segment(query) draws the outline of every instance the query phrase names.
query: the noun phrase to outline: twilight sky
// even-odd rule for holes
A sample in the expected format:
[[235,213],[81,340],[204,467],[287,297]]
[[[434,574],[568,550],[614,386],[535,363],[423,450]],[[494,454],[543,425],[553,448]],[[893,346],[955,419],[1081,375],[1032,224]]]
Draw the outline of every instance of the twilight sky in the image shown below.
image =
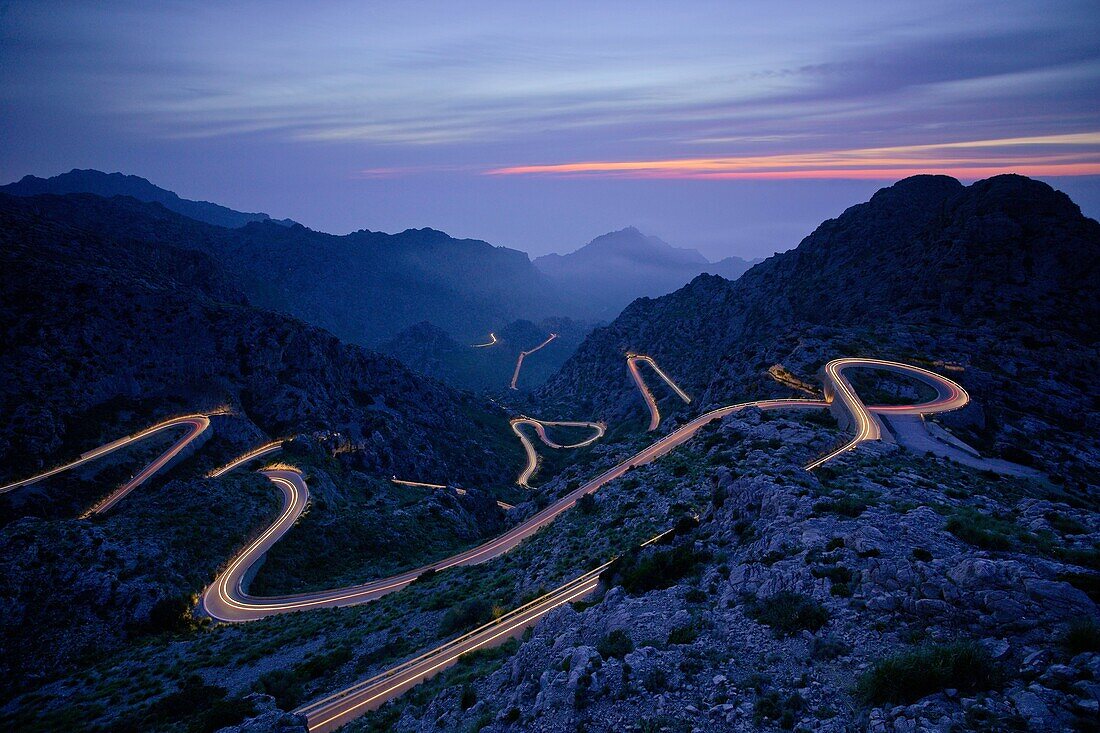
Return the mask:
[[1100,10],[1097,1],[747,2],[595,3],[415,2],[392,3],[334,2],[36,2],[0,2],[0,182],[85,168],[135,173],[184,196],[295,219],[316,229],[340,233],[360,228],[390,231],[427,226],[540,254],[574,249],[601,233],[630,224],[711,257],[764,255],[790,248],[819,223],[897,179],[916,172],[945,172],[968,181],[1011,170],[1034,176],[1068,192],[1090,216],[1100,217]]

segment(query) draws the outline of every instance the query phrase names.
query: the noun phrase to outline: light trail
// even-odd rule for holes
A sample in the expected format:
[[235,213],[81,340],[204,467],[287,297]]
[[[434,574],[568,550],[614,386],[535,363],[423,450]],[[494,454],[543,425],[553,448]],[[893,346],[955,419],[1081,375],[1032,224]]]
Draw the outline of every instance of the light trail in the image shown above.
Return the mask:
[[139,432],[116,440],[82,454],[77,460],[71,462],[22,480],[0,487],[0,493],[5,493],[23,486],[30,485],[62,472],[67,471],[163,431],[180,426],[188,426],[191,430],[179,441],[146,468],[156,465],[156,469],[148,473],[144,471],[118,490],[125,488],[127,493],[145,480],[158,469],[173,458],[185,447],[209,427],[209,416],[224,414],[224,411],[215,411],[207,414],[192,414],[169,419]]
[[[530,488],[528,481],[538,468],[538,455],[533,444],[520,428],[524,426],[532,426],[543,443],[554,449],[573,449],[588,446],[605,435],[606,427],[603,423],[580,421],[544,421],[526,417],[520,417],[510,421],[513,432],[517,435],[524,447],[527,460],[527,464],[516,481],[517,484],[526,488]],[[547,427],[582,427],[589,428],[595,431],[591,437],[578,443],[563,445],[550,440],[545,429]]]
[[279,451],[283,448],[284,441],[278,440],[260,446],[245,453],[226,464],[214,470],[207,474],[207,478],[218,478],[248,462]]
[[518,389],[517,384],[521,368],[525,357],[536,352],[544,347],[557,338],[558,334],[552,332],[546,340],[534,348],[526,351],[521,351],[518,357],[513,376],[511,381],[510,388],[514,390]]
[[[577,491],[588,493],[602,485],[601,480],[610,475],[616,477],[630,468],[652,460],[693,436],[698,429],[712,421],[749,407],[764,409],[818,408],[831,407],[838,394],[840,404],[857,423],[856,436],[844,446],[804,467],[810,470],[865,441],[880,439],[881,434],[873,413],[910,414],[928,414],[957,409],[967,404],[969,397],[960,385],[929,371],[895,362],[869,359],[838,359],[825,366],[826,400],[765,400],[732,405],[707,412],[645,449],[627,462],[621,463]],[[465,654],[498,645],[516,636],[552,610],[591,593],[598,587],[600,574],[613,560],[471,632],[337,693],[299,708],[293,712],[305,716],[310,733],[327,733],[384,704],[453,665]],[[907,406],[866,406],[857,396],[843,373],[847,368],[872,367],[909,375],[932,385],[937,390],[937,398],[929,402]],[[539,427],[541,422],[522,417],[512,423],[523,422]],[[667,532],[645,541],[643,547],[659,540]],[[544,431],[538,431],[546,442]]]
[[[839,359],[828,363],[823,371],[827,400],[785,399],[744,402],[711,410],[693,419],[544,508],[520,524],[496,538],[445,559],[400,574],[349,587],[282,596],[256,598],[246,593],[245,580],[267,551],[293,526],[308,504],[309,490],[298,470],[273,469],[261,471],[283,494],[283,510],[275,522],[244,547],[201,595],[200,609],[215,619],[228,622],[249,621],[276,614],[319,608],[331,608],[365,603],[405,587],[426,572],[482,563],[507,553],[571,508],[582,496],[590,494],[634,468],[656,460],[692,438],[705,425],[751,406],[760,409],[818,409],[833,406],[855,422],[856,435],[849,443],[806,466],[808,471],[866,441],[880,439],[881,433],[874,414],[931,414],[960,408],[969,402],[967,393],[953,381],[929,371],[899,363],[872,359]],[[190,425],[190,432],[118,490],[83,516],[105,511],[167,464],[210,425],[208,415],[191,415],[167,421],[84,454],[78,461],[3,488],[7,490],[31,483],[93,459],[172,426]],[[892,406],[866,406],[843,375],[848,368],[877,368],[913,376],[932,385],[938,394],[934,400],[914,405]],[[529,617],[515,623],[511,630],[494,627],[492,638],[483,637],[467,652],[496,640],[545,614],[529,608]],[[591,591],[580,579],[558,590],[555,597],[563,603]],[[578,424],[545,422],[519,417],[533,426],[547,445],[563,448],[545,436],[545,426]],[[415,684],[420,677],[411,677],[371,700],[389,699]],[[226,466],[234,468],[271,445],[248,452]],[[574,446],[588,444],[604,433],[602,424],[586,424],[599,429],[599,434]],[[466,652],[460,651],[451,660],[439,662],[428,672],[433,673]],[[364,710],[374,703],[369,701],[354,710]],[[318,722],[318,726],[334,723],[335,719]]]
[[494,333],[490,332],[489,336],[490,340],[487,343],[473,344],[472,347],[477,348],[481,348],[490,347],[496,344],[498,340]]
[[626,355],[628,369],[635,383],[642,395],[650,412],[650,424],[648,430],[652,431],[656,429],[660,422],[660,415],[656,401],[651,391],[645,383],[637,366],[638,362],[645,363],[686,403],[690,404],[691,399],[656,363],[650,356],[629,353]]
[[395,475],[389,480],[395,484],[415,487],[419,487],[439,489],[446,489],[448,485],[397,479]]
[[[838,397],[842,408],[856,424],[856,434],[849,442],[806,466],[806,470],[812,470],[839,455],[856,448],[861,442],[881,439],[881,427],[873,413],[904,415],[919,415],[939,413],[961,408],[969,402],[969,396],[963,388],[955,382],[928,370],[896,362],[874,359],[844,358],[831,361],[824,367],[826,399],[832,404]],[[852,386],[843,373],[846,369],[859,367],[880,369],[913,377],[933,387],[937,393],[936,400],[916,405],[882,406],[868,407],[860,400]]]
[[[497,646],[519,635],[552,610],[591,594],[599,586],[600,574],[614,563],[613,559],[569,581],[555,589],[455,639],[446,642],[418,656],[343,690],[298,708],[293,713],[306,717],[308,730],[312,733],[327,733],[378,707],[457,663],[461,657],[472,652]],[[645,547],[669,535],[670,529],[651,538],[639,546]]]

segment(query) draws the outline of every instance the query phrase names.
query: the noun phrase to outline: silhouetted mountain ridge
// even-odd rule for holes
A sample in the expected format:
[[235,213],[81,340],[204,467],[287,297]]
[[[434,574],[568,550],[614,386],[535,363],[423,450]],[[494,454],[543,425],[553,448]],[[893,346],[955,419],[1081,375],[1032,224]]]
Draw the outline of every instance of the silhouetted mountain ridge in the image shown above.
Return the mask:
[[[965,370],[964,386],[975,395],[975,406],[947,420],[968,421],[972,439],[991,452],[1006,449],[1013,429],[1035,441],[1034,459],[1073,473],[1083,465],[1082,428],[1099,429],[1096,413],[1081,406],[1100,404],[1100,391],[1093,380],[1082,377],[1098,359],[1096,324],[1100,322],[1100,224],[1084,217],[1067,196],[1038,181],[1007,174],[965,186],[946,176],[918,176],[903,180],[820,226],[795,249],[769,258],[735,282],[704,274],[670,296],[635,301],[609,326],[595,330],[559,373],[540,389],[541,398],[568,401],[608,420],[632,415],[637,397],[623,367],[625,351],[649,353],[698,399],[692,410],[732,400],[787,394],[766,376],[769,365],[782,363],[810,379],[824,362],[839,355],[892,356],[918,363],[957,361]],[[1020,428],[1028,421],[1046,424],[1050,432],[1040,441],[1037,430]]]
[[170,210],[193,219],[220,226],[235,228],[257,221],[272,221],[278,224],[291,225],[296,223],[289,219],[275,220],[265,213],[250,213],[237,211],[211,202],[183,199],[173,192],[159,187],[142,177],[117,173],[106,173],[91,169],[74,169],[69,172],[45,179],[30,175],[25,176],[17,182],[0,186],[0,191],[13,195],[24,196],[51,194],[89,193],[109,198],[116,196],[128,196],[144,202],[158,203]]

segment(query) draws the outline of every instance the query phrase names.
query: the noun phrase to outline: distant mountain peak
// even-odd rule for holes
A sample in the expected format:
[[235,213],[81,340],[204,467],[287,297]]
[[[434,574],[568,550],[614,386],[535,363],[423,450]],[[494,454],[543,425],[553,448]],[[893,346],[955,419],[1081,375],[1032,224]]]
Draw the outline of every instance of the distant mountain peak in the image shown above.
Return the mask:
[[93,194],[107,198],[118,196],[128,196],[143,202],[157,203],[172,211],[192,219],[227,228],[240,228],[252,222],[270,221],[283,226],[291,226],[297,223],[289,219],[275,220],[265,213],[240,212],[211,202],[183,199],[173,192],[155,185],[145,178],[118,172],[108,173],[93,169],[75,169],[46,179],[28,174],[17,182],[0,187],[0,191],[17,196],[29,196],[46,194],[61,195],[79,193]]
[[696,250],[675,247],[656,236],[645,234],[634,226],[630,226],[596,237],[584,246],[563,257],[588,257],[598,252],[600,257],[604,254],[612,254],[629,259],[643,260],[649,263],[661,261],[679,264],[708,264],[708,260]]
[[592,314],[598,318],[611,317],[637,297],[663,295],[681,287],[701,273],[708,272],[734,280],[755,264],[732,256],[713,264],[697,250],[676,247],[655,236],[645,234],[633,225],[594,238],[584,246],[566,255],[552,254],[534,259],[534,265],[554,281],[571,302],[594,302],[600,308]]

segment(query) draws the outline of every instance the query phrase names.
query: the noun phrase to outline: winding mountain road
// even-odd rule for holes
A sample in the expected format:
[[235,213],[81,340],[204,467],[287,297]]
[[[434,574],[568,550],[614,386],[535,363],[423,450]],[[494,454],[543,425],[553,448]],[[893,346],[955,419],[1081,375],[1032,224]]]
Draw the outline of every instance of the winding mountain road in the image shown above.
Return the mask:
[[490,332],[489,335],[490,340],[488,342],[476,344],[472,344],[472,347],[477,348],[484,348],[494,346],[498,341],[498,340],[494,332]]
[[[880,440],[883,434],[876,415],[924,415],[958,409],[968,403],[968,395],[957,383],[927,370],[895,362],[872,359],[849,358],[830,361],[823,369],[826,400],[782,399],[751,401],[725,406],[703,413],[572,491],[497,538],[437,562],[393,576],[343,588],[274,597],[254,597],[246,592],[252,571],[267,551],[296,523],[308,504],[309,490],[300,472],[286,468],[260,471],[282,492],[283,505],[279,518],[235,556],[202,594],[199,607],[212,618],[227,622],[250,621],[277,614],[310,609],[339,607],[364,603],[405,587],[426,572],[482,563],[506,553],[545,527],[579,500],[632,469],[663,456],[690,439],[705,425],[744,409],[833,409],[844,427],[854,424],[855,434],[847,443],[805,466],[808,471],[867,441]],[[362,683],[297,710],[308,718],[311,731],[328,731],[389,700],[457,660],[464,653],[501,642],[521,632],[550,610],[590,593],[598,582],[598,569],[585,574],[489,624]],[[167,429],[182,426],[190,428],[184,436],[129,481],[84,513],[84,517],[106,511],[161,469],[210,426],[209,416],[214,414],[177,417],[83,454],[78,460],[0,488],[1,494],[78,466]],[[916,378],[934,387],[937,397],[924,403],[898,406],[868,406],[861,401],[844,373],[853,368],[882,369]],[[513,421],[513,428],[527,449],[528,465],[522,478],[528,478],[538,460],[532,444],[519,428],[530,425],[547,445],[557,448],[586,446],[603,435],[604,427],[599,423],[541,421],[523,416]],[[691,401],[647,356],[628,354],[630,372],[648,402],[652,421],[660,419],[651,395],[635,365],[646,362],[684,401]],[[546,434],[546,426],[588,426],[598,431],[591,438],[571,446],[555,444]],[[282,447],[279,440],[252,450],[210,474],[218,476]]]
[[132,435],[121,438],[82,454],[77,460],[13,483],[0,487],[0,493],[5,493],[72,469],[162,432],[179,427],[187,427],[188,431],[174,444],[124,484],[84,512],[81,519],[105,512],[167,465],[210,426],[210,416],[222,414],[226,411],[216,411],[208,414],[192,414],[169,419]]
[[528,356],[538,351],[546,346],[558,337],[558,333],[551,333],[547,339],[532,349],[520,352],[518,357],[513,376],[511,381],[510,388],[514,390],[518,389],[517,385],[520,372],[524,359]]
[[648,430],[652,431],[656,430],[660,422],[660,415],[655,397],[644,380],[638,368],[639,363],[648,365],[686,404],[690,404],[691,399],[656,363],[650,356],[629,353],[626,355],[628,369],[650,412],[650,422]]
[[[524,416],[510,421],[513,432],[517,435],[525,449],[527,463],[516,482],[520,486],[530,488],[528,481],[537,469],[538,463],[538,455],[533,444],[521,429],[524,425],[533,427],[542,442],[552,449],[571,449],[580,448],[591,444],[603,436],[606,430],[606,425],[602,423],[582,421],[544,421]],[[545,427],[581,427],[590,428],[595,431],[591,438],[572,444],[559,444],[549,439]]]

